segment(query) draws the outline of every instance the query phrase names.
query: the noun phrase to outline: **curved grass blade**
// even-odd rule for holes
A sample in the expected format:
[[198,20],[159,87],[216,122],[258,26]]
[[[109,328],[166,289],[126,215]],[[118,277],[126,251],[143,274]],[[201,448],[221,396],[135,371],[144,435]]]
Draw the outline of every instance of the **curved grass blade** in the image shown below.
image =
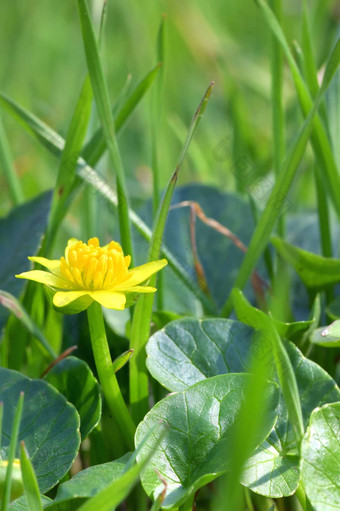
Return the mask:
[[[324,171],[324,177],[337,214],[340,216],[340,195],[337,193],[340,188],[340,178],[333,154],[330,142],[328,138],[327,133],[319,115],[316,115],[313,124],[313,129],[311,133],[311,141],[316,158],[320,165]],[[290,50],[289,46],[281,27],[272,11],[268,6],[265,0],[255,0],[261,11],[269,27],[280,43],[285,54],[291,70],[303,115],[307,118],[313,106],[313,101],[306,85],[302,77],[299,69]]]
[[118,208],[119,222],[122,246],[125,253],[130,255],[133,261],[133,253],[129,214],[128,211],[128,199],[124,171],[117,143],[113,119],[110,106],[108,90],[101,64],[98,48],[91,19],[87,5],[85,0],[78,0],[78,4],[83,40],[87,64],[98,114],[101,124],[112,164],[116,173],[117,190],[118,198]]
[[146,436],[131,457],[127,465],[125,473],[120,478],[116,480],[94,497],[89,500],[79,508],[79,511],[113,511],[124,500],[138,480],[140,473],[152,456],[155,449],[151,449],[149,454],[143,460],[137,464],[134,464],[137,456],[141,450],[150,439],[153,439],[152,444],[153,442],[154,447],[163,439],[166,433],[166,428],[163,426],[158,439],[154,439],[156,428],[159,432],[159,427],[154,426]]
[[3,495],[2,500],[1,511],[7,511],[9,504],[11,492],[11,482],[13,462],[15,458],[15,454],[17,446],[20,425],[23,408],[24,397],[24,393],[20,391],[20,393],[16,409],[14,415],[13,424],[11,433],[11,437],[8,454],[8,464],[5,478],[5,482]]
[[92,92],[91,85],[88,74],[84,81],[69,127],[61,157],[56,183],[54,190],[49,221],[46,234],[41,252],[48,255],[50,251],[56,233],[61,222],[67,211],[67,207],[70,200],[70,196],[74,186],[77,164],[86,133],[90,118],[92,103]]
[[[149,336],[154,296],[150,294],[149,296],[141,296],[135,307],[131,331],[130,349],[134,349],[134,356],[130,362],[130,400],[132,415],[135,422],[140,421],[148,410],[148,379],[145,361],[145,345]],[[213,88],[214,82],[211,82],[199,105],[191,123],[187,137],[177,163],[175,171],[167,187],[162,201],[159,207],[155,220],[149,250],[149,262],[159,258],[164,230],[169,209],[179,172],[189,148],[191,141],[195,134],[205,110]],[[157,276],[153,276],[150,280],[150,285],[155,286]]]
[[25,447],[25,444],[22,440],[20,447],[20,460],[22,475],[24,490],[27,503],[30,511],[42,511],[43,509],[39,488],[36,476],[32,465]]
[[[273,228],[283,208],[287,202],[287,195],[291,186],[304,152],[313,128],[313,122],[320,103],[332,79],[340,61],[340,39],[334,49],[328,61],[323,80],[322,85],[316,98],[313,107],[295,139],[283,164],[280,173],[269,197],[262,215],[258,223],[243,261],[238,275],[235,282],[235,287],[243,289],[268,242]],[[232,309],[231,297],[229,297],[223,309],[223,314],[229,315]]]
[[4,172],[7,182],[11,198],[14,205],[17,205],[23,202],[24,198],[20,182],[17,176],[14,168],[12,162],[12,158],[10,149],[5,130],[2,122],[0,117],[0,168],[2,168]]
[[[128,97],[115,117],[115,131],[118,133],[141,100],[154,81],[160,69],[160,64],[158,64],[145,76]],[[102,128],[99,128],[89,141],[85,146],[82,152],[83,158],[87,161],[89,165],[94,166],[99,160],[106,150],[106,143]]]

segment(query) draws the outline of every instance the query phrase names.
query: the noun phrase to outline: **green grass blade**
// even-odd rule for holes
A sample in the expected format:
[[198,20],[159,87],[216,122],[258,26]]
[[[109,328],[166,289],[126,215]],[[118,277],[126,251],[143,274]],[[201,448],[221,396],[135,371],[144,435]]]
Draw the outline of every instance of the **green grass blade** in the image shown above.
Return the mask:
[[21,442],[20,451],[20,460],[22,475],[24,490],[27,504],[30,511],[42,511],[43,509],[39,488],[36,476],[32,465],[27,452],[24,442]]
[[79,508],[79,511],[112,511],[124,500],[138,480],[140,473],[152,456],[153,449],[150,449],[150,454],[137,464],[129,464],[134,462],[137,456],[144,445],[152,439],[152,444],[156,447],[157,443],[163,438],[166,433],[166,428],[163,426],[158,440],[154,440],[155,434],[155,427],[151,429],[148,435],[144,438],[142,443],[138,447],[136,451],[134,451],[123,475],[117,479],[98,494],[89,500]]
[[[154,296],[151,294],[141,296],[135,307],[131,330],[130,349],[134,349],[134,356],[130,362],[130,403],[133,418],[137,424],[143,417],[148,409],[148,379],[145,361],[145,345],[149,336]],[[159,207],[155,220],[149,250],[149,261],[157,260],[159,257],[164,230],[169,209],[179,172],[189,148],[190,143],[196,132],[200,121],[203,115],[210,97],[214,83],[211,83],[206,92],[194,116],[183,148],[178,160],[175,171],[167,187],[162,201]],[[155,287],[157,276],[155,275],[150,278],[150,285]]]
[[[275,37],[272,37],[271,67],[272,87],[272,117],[273,131],[274,153],[274,165],[275,173],[278,174],[281,167],[285,152],[285,120],[283,104],[283,56],[281,46]],[[280,21],[282,14],[282,0],[271,0],[273,10]]]
[[128,200],[123,167],[117,143],[113,119],[111,111],[107,86],[102,68],[97,44],[89,12],[85,0],[78,0],[78,4],[83,40],[89,75],[97,108],[98,116],[100,120],[109,153],[116,175],[118,202],[118,209],[120,230],[122,245],[125,254],[133,255],[129,215],[128,212]]
[[[317,95],[319,88],[317,76],[317,69],[313,52],[311,32],[308,16],[307,4],[304,0],[302,14],[302,39],[303,63],[304,74],[310,91],[313,98]],[[321,241],[322,253],[325,257],[332,257],[332,246],[329,215],[327,195],[323,181],[317,166],[314,166],[314,172],[315,186],[317,198],[320,236]],[[323,119],[326,121],[327,117],[323,101],[320,106]]]
[[[262,215],[258,223],[243,261],[238,275],[235,282],[235,287],[243,289],[266,246],[281,210],[287,200],[287,196],[305,149],[313,127],[313,123],[318,107],[331,80],[340,62],[340,42],[339,40],[329,59],[322,84],[312,109],[299,132],[283,164],[279,175],[270,195]],[[229,315],[232,307],[231,301],[229,297],[223,309],[224,315]]]
[[[160,69],[160,65],[158,64],[145,76],[132,92],[119,110],[115,119],[115,127],[116,133],[118,133],[148,90],[154,81]],[[85,160],[92,166],[96,164],[106,150],[106,143],[102,128],[99,128],[86,145],[82,153]]]
[[19,179],[16,174],[15,169],[12,162],[12,157],[9,145],[4,127],[0,117],[0,168],[2,168],[7,182],[11,198],[14,205],[17,205],[23,202],[24,198],[21,186]]
[[153,175],[153,207],[154,215],[156,215],[159,206],[160,198],[159,167],[158,155],[159,133],[159,128],[161,124],[162,108],[162,96],[164,77],[164,69],[166,54],[165,22],[165,18],[163,15],[158,34],[157,43],[157,62],[161,63],[161,68],[157,78],[155,90],[153,90],[152,107],[152,128],[151,133],[152,155],[152,163],[151,163]]
[[23,407],[24,397],[24,393],[20,391],[18,402],[15,410],[12,428],[9,447],[8,456],[8,464],[6,473],[4,489],[1,508],[1,511],[7,511],[9,505],[11,493],[11,482],[13,462],[15,458],[15,456],[18,440],[21,419]]
[[[159,135],[160,127],[162,124],[163,103],[162,99],[166,58],[166,18],[163,14],[158,33],[157,42],[157,62],[161,64],[160,72],[158,74],[156,82],[156,86],[153,91],[152,104],[151,144],[151,149],[152,159],[151,164],[153,179],[153,213],[155,218],[157,213],[160,201],[160,193],[161,189],[160,180],[159,151],[159,147],[160,139]],[[162,273],[159,273],[158,280],[157,305],[159,309],[163,309],[163,286],[164,278]]]
[[[340,216],[340,196],[338,192],[340,188],[340,178],[334,158],[330,142],[325,128],[318,115],[315,117],[311,140],[314,152],[318,162],[324,171],[324,177],[337,214]],[[261,11],[269,27],[280,43],[289,64],[294,81],[300,104],[304,117],[307,117],[313,105],[313,101],[292,54],[284,34],[275,16],[264,0],[255,0]]]
[[288,355],[276,328],[275,321],[272,316],[269,316],[262,311],[251,306],[243,294],[239,289],[234,288],[233,293],[233,299],[237,316],[240,320],[263,333],[263,340],[264,346],[271,346],[272,353],[280,385],[285,401],[290,421],[296,438],[298,447],[304,433],[304,428],[300,398],[294,371]]
[[59,156],[64,146],[65,141],[61,136],[33,114],[32,114],[23,108],[5,94],[0,91],[0,105],[14,117],[24,128],[27,131],[52,153]]
[[57,178],[52,200],[51,211],[46,235],[43,246],[42,253],[49,255],[55,235],[61,222],[67,211],[71,193],[74,188],[74,183],[76,179],[76,172],[77,164],[86,133],[90,118],[92,103],[92,93],[91,84],[88,76],[86,76],[69,127],[61,157]]

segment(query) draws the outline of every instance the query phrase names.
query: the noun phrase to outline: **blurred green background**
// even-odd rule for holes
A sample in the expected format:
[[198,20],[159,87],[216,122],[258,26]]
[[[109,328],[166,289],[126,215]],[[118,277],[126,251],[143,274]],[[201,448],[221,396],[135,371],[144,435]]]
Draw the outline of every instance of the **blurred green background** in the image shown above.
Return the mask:
[[[230,1],[214,0],[208,2],[201,0],[146,0],[138,1],[108,0],[102,53],[112,104],[117,99],[130,73],[132,85],[136,85],[156,63],[156,41],[162,14],[166,13],[166,54],[158,142],[162,187],[166,183],[174,168],[190,120],[206,88],[213,79],[216,83],[212,98],[178,183],[201,182],[217,185],[221,190],[234,190],[237,184],[231,169],[236,158],[245,158],[258,174],[270,172],[272,165],[270,82],[270,34],[253,0]],[[0,89],[61,134],[65,136],[86,70],[76,2],[41,0],[30,2],[2,0],[0,26]],[[155,92],[151,89],[118,137],[132,201],[141,201],[152,195],[151,151],[152,99]],[[59,162],[24,132],[10,116],[0,111],[8,137],[14,162],[27,199],[54,185]],[[334,42],[340,10],[339,2],[328,0],[308,1],[315,55],[320,66]],[[294,135],[302,120],[289,73],[287,68],[284,86],[288,142]],[[289,42],[300,39],[301,1],[284,1],[284,26]],[[314,205],[314,190],[302,172],[294,188],[298,201],[294,201],[295,207]],[[0,214],[5,214],[11,207],[6,181],[0,173]],[[103,0],[91,0],[90,5],[97,27],[99,26]],[[68,217],[73,229],[78,226],[76,203]],[[109,163],[104,157],[98,168],[105,173]],[[90,133],[97,127],[98,120],[93,116]],[[308,167],[308,156],[302,165]]]

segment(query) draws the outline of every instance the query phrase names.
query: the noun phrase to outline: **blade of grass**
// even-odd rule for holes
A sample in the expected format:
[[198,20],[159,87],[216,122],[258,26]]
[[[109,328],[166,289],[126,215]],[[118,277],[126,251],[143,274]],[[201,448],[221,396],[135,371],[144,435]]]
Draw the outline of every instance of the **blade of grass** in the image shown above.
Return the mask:
[[[281,47],[275,36],[271,36],[271,81],[272,113],[273,147],[273,153],[274,171],[276,178],[279,176],[280,170],[284,157],[286,148],[285,137],[285,116],[283,104],[283,73],[284,69],[283,54]],[[277,256],[276,261],[276,270],[273,282],[274,295],[276,293],[278,284],[278,279],[283,273],[289,281],[289,271],[288,266],[284,260]],[[282,16],[282,0],[271,0],[271,7],[279,22],[281,22]],[[281,238],[285,236],[285,215],[281,215],[278,220],[277,230]],[[286,303],[289,303],[289,286],[286,287]],[[268,250],[266,256],[269,260],[270,254]],[[280,289],[280,294],[282,294],[283,289]]]
[[[311,142],[316,158],[323,170],[323,176],[333,202],[336,212],[340,217],[340,196],[338,192],[340,188],[340,178],[333,155],[331,146],[325,128],[318,115],[316,115],[311,136]],[[255,0],[261,11],[269,27],[279,42],[286,57],[291,70],[303,115],[307,117],[313,105],[313,101],[292,54],[287,41],[279,23],[273,12],[268,6],[265,0]]]
[[20,182],[12,162],[12,157],[9,145],[4,127],[0,117],[0,168],[2,168],[7,182],[11,198],[14,205],[17,205],[23,202],[24,198]]
[[92,92],[91,85],[88,74],[85,79],[70,123],[61,157],[56,183],[52,199],[51,209],[48,226],[41,253],[48,256],[50,253],[55,236],[61,222],[67,211],[75,181],[77,164],[86,133],[90,118],[92,102]]
[[[55,131],[35,116],[27,111],[10,99],[5,94],[0,93],[0,104],[23,125],[24,128],[42,143],[42,145],[56,155],[60,155],[64,145],[64,139]],[[183,265],[173,254],[168,247],[164,246],[161,249],[162,254],[168,261],[169,265],[182,283],[199,299],[210,314],[216,314],[216,308],[212,302],[198,287],[190,275],[190,269]],[[100,194],[111,205],[117,208],[117,197],[115,192],[97,172],[86,162],[82,156],[78,160],[77,173],[81,180],[89,185],[92,189]],[[154,78],[157,67],[139,84],[129,99],[129,109],[126,108],[124,115],[120,116],[121,120],[117,125],[121,128],[134,108],[142,97],[142,91],[146,91],[151,82]],[[149,242],[151,238],[151,230],[139,216],[135,211],[130,208],[129,213],[131,221],[141,235]],[[98,151],[95,156],[96,147],[91,145],[91,149],[86,150],[86,155],[93,165],[97,162]],[[102,134],[97,140],[103,140]],[[105,141],[103,144],[103,153],[105,149]],[[85,149],[83,154],[85,157]]]
[[[134,356],[130,362],[130,401],[132,416],[136,423],[140,421],[148,411],[148,379],[145,361],[145,345],[149,336],[154,297],[151,293],[149,296],[143,295],[138,301],[135,307],[131,330],[130,349],[134,349]],[[183,148],[178,160],[175,171],[167,187],[162,201],[159,207],[155,220],[149,250],[149,262],[159,258],[160,250],[167,217],[169,209],[179,172],[189,148],[191,141],[195,134],[205,110],[213,88],[214,82],[212,82],[203,97],[190,125],[187,137]],[[152,276],[150,280],[150,285],[155,286],[157,276]]]
[[5,479],[4,490],[2,500],[1,511],[8,511],[11,493],[11,483],[13,463],[17,446],[20,426],[21,419],[23,407],[24,397],[24,393],[20,391],[18,402],[15,410],[12,428],[8,453],[8,464]]
[[[269,352],[274,359],[277,374],[286,405],[290,422],[297,442],[298,447],[304,433],[304,429],[300,398],[294,371],[292,367],[291,362],[276,328],[275,322],[272,316],[269,316],[262,311],[251,306],[243,294],[239,289],[235,288],[232,293],[236,312],[239,320],[256,329],[263,333],[263,339],[261,339],[262,344],[268,347]],[[266,365],[268,372],[268,358]]]
[[27,452],[25,444],[22,440],[20,447],[20,460],[22,475],[24,490],[27,504],[30,511],[42,511],[43,509],[39,488],[35,473]]
[[161,124],[162,106],[162,97],[164,78],[164,72],[166,53],[165,22],[167,18],[163,15],[159,29],[157,40],[157,61],[162,65],[156,81],[156,86],[153,91],[152,104],[152,122],[151,133],[152,155],[153,187],[153,210],[155,216],[157,213],[160,201],[159,167],[158,155],[159,129]]
[[99,119],[100,120],[112,164],[116,173],[116,177],[118,200],[118,211],[120,231],[122,246],[125,254],[130,254],[133,261],[133,254],[130,223],[128,211],[128,199],[125,181],[124,171],[117,143],[113,119],[111,111],[108,91],[102,67],[97,44],[92,24],[87,5],[85,0],[78,0],[78,7],[86,59]]
[[[152,159],[151,163],[153,178],[153,215],[156,216],[158,210],[160,199],[160,173],[158,152],[159,140],[159,133],[162,117],[162,98],[164,78],[164,73],[166,54],[166,38],[165,34],[166,28],[166,18],[163,14],[159,30],[157,40],[157,62],[161,63],[161,68],[156,81],[156,86],[153,91],[152,104],[151,142],[151,149]],[[159,309],[163,309],[163,275],[161,272],[158,277],[158,283],[157,304]]]
[[[321,242],[322,254],[326,257],[332,257],[332,246],[329,213],[327,195],[322,179],[317,167],[315,165],[314,170],[315,187],[316,191],[318,208],[319,228]],[[302,20],[302,44],[304,69],[304,73],[308,87],[313,97],[317,95],[319,88],[317,77],[317,70],[313,53],[311,31],[308,17],[307,4],[305,0],[303,1]],[[320,108],[324,121],[327,117],[323,101],[320,105]]]
[[[130,460],[123,475],[114,481],[98,494],[90,499],[78,509],[81,511],[113,511],[124,500],[138,480],[140,472],[141,472],[151,458],[154,449],[149,450],[150,454],[137,464],[132,464],[143,447],[155,434],[155,425],[146,436],[136,450],[132,455]],[[155,447],[159,443],[166,433],[166,429],[163,425],[163,429],[161,430],[159,439],[152,442]]]
[[[303,155],[313,127],[313,121],[319,105],[332,79],[340,61],[340,40],[339,40],[332,53],[327,64],[322,84],[312,109],[294,141],[282,166],[280,173],[269,197],[262,215],[258,223],[243,261],[238,275],[235,282],[235,287],[243,289],[266,246],[273,228],[283,206]],[[223,309],[223,315],[229,315],[232,308],[230,295]]]
[[[160,65],[158,64],[147,74],[128,97],[117,113],[115,120],[115,128],[117,134],[120,131],[129,117],[141,100],[154,81],[160,69]],[[87,161],[90,166],[94,166],[100,159],[106,149],[106,143],[102,128],[99,128],[86,145],[82,153],[83,158]],[[115,110],[114,106],[112,112],[114,115]]]

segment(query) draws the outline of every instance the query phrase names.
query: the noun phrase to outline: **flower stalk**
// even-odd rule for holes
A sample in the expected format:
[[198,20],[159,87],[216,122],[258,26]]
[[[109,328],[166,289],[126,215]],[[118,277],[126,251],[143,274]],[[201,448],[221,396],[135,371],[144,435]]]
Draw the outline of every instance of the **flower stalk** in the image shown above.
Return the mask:
[[94,301],[87,310],[89,328],[92,348],[99,379],[106,402],[114,420],[116,421],[129,449],[134,450],[133,441],[135,429],[135,424],[134,424],[122,395],[114,370],[107,340],[102,310],[101,305]]

